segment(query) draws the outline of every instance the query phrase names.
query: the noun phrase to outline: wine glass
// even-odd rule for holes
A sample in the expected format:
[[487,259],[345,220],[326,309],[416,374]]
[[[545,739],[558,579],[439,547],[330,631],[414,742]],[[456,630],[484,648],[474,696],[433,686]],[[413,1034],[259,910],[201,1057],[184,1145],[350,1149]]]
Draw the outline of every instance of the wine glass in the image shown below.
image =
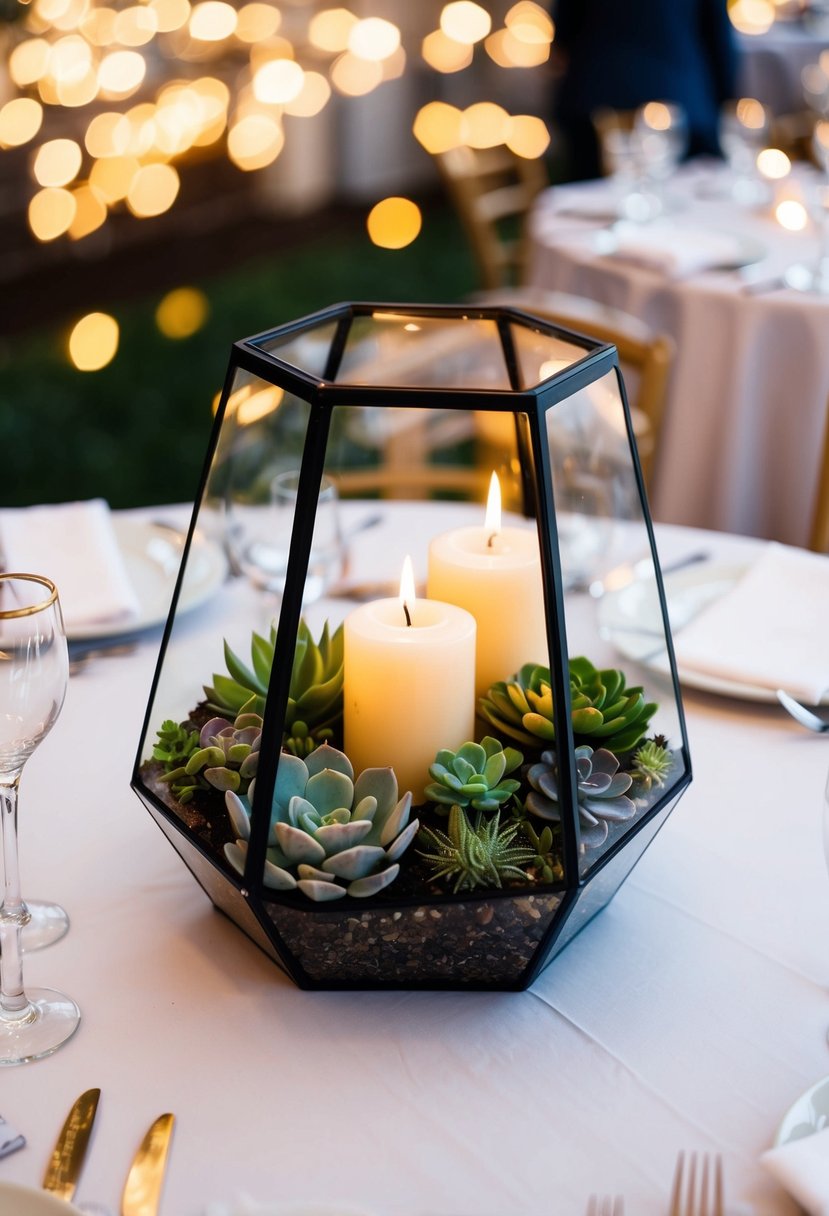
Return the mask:
[[688,142],[688,126],[686,114],[680,106],[659,101],[651,101],[637,110],[634,117],[633,129],[636,140],[638,161],[643,181],[643,192],[649,192],[654,201],[655,215],[668,209],[663,187],[675,170],[686,150]]
[[68,682],[68,654],[61,610],[55,585],[39,574],[0,574],[0,816],[4,865],[4,897],[0,909],[0,1066],[22,1063],[50,1054],[72,1036],[80,1021],[78,1006],[69,998],[51,989],[23,989],[22,932],[29,915],[21,896],[18,854],[17,818],[18,786],[24,764],[52,727],[62,707]]
[[732,177],[731,194],[736,202],[749,205],[761,202],[765,196],[766,188],[759,178],[756,167],[757,154],[767,143],[770,125],[768,113],[760,102],[752,98],[743,98],[724,106],[720,113],[719,130],[720,145],[731,170]]
[[[296,516],[299,473],[290,469],[270,478],[268,500],[252,502],[229,498],[227,504],[227,542],[234,565],[258,589],[277,601],[284,592],[290,546]],[[336,485],[331,478],[323,475],[315,508],[314,528],[302,601],[306,605],[319,599],[335,579],[342,574],[344,563],[344,546],[339,513],[339,498]]]

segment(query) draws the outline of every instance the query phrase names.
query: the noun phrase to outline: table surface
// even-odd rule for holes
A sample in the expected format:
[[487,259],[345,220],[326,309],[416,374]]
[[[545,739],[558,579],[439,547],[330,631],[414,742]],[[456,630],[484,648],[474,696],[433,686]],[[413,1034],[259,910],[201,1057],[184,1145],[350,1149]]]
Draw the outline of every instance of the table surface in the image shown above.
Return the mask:
[[[148,630],[134,654],[100,659],[72,679],[62,717],[26,767],[21,788],[21,860],[25,895],[61,901],[73,921],[64,941],[25,958],[28,983],[62,988],[78,1000],[84,1019],[74,1039],[51,1058],[3,1072],[0,1111],[28,1137],[27,1148],[0,1162],[0,1180],[39,1184],[58,1129],[73,1099],[90,1085],[102,1088],[98,1119],[77,1199],[116,1206],[131,1156],[154,1116],[173,1110],[177,1124],[161,1211],[164,1216],[198,1216],[241,1197],[405,1216],[583,1213],[590,1192],[622,1193],[632,1216],[663,1215],[677,1150],[719,1150],[724,1156],[729,1212],[792,1216],[796,1207],[757,1163],[790,1103],[829,1069],[829,885],[821,845],[821,795],[829,761],[829,745],[795,725],[775,704],[746,703],[687,690],[686,707],[695,781],[618,895],[525,993],[300,992],[232,923],[215,911],[128,786],[162,630]],[[758,541],[660,526],[658,536],[663,563],[703,547],[730,560],[756,555]],[[222,595],[192,613],[189,629],[214,633],[222,628]]]
[[[676,208],[664,219],[675,226],[678,246],[685,230],[731,233],[750,264],[736,269],[699,272],[681,280],[601,253],[596,238],[611,221],[590,216],[589,207],[617,201],[616,186],[606,178],[594,184],[551,188],[539,197],[530,222],[529,284],[586,296],[637,316],[656,331],[670,334],[677,343],[651,496],[655,517],[666,522],[717,529],[807,545],[829,392],[829,298],[781,287],[779,276],[794,262],[813,263],[817,255],[817,234],[812,223],[800,233],[785,232],[773,217],[770,205],[759,209],[741,207],[728,198],[728,170],[711,162],[691,163],[670,181],[669,196]],[[816,178],[805,170],[777,189],[802,196]]]

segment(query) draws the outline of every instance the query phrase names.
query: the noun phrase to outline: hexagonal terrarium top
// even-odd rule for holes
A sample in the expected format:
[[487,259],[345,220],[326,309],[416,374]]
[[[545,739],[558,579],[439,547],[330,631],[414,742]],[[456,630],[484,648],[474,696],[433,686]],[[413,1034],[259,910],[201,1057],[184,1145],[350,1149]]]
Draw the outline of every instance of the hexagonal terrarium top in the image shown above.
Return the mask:
[[[301,983],[313,986],[523,986],[612,894],[691,777],[661,584],[626,401],[614,348],[513,310],[344,304],[235,345],[141,742],[133,786],[211,897]],[[198,629],[186,615],[187,591],[208,546],[225,550],[232,573]]]

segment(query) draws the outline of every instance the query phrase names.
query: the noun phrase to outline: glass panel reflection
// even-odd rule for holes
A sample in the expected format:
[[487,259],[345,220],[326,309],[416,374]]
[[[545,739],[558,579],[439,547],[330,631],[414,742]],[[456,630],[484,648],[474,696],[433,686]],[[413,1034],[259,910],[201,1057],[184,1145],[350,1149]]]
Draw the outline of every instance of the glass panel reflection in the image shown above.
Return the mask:
[[341,366],[336,377],[338,382],[363,385],[380,384],[400,386],[502,389],[510,388],[506,367],[495,321],[469,318],[430,318],[386,312],[376,312],[370,317],[358,317],[352,324]]

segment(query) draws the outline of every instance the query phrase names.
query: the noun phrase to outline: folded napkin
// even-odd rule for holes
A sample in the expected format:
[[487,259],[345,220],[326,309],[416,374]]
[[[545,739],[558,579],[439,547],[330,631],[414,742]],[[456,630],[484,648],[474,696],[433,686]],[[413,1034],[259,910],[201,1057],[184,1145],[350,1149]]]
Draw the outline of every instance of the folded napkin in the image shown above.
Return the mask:
[[139,614],[140,606],[120,552],[107,505],[102,499],[6,510],[0,512],[0,551],[7,571],[43,574],[57,584],[67,632],[78,628],[128,626]]
[[732,590],[707,606],[674,637],[679,668],[691,669],[716,677],[773,690],[781,686],[797,698],[816,705],[829,690],[829,647],[826,628],[829,621],[829,557],[771,542]]
[[806,1211],[811,1216],[829,1216],[829,1127],[767,1151],[760,1158],[762,1164]]
[[0,1159],[25,1146],[26,1142],[24,1137],[0,1115]]
[[664,223],[641,224],[619,223],[612,230],[613,241],[608,241],[606,251],[609,256],[678,278],[709,269],[729,266],[739,262],[741,246],[737,237],[726,233],[684,226],[679,227]]

